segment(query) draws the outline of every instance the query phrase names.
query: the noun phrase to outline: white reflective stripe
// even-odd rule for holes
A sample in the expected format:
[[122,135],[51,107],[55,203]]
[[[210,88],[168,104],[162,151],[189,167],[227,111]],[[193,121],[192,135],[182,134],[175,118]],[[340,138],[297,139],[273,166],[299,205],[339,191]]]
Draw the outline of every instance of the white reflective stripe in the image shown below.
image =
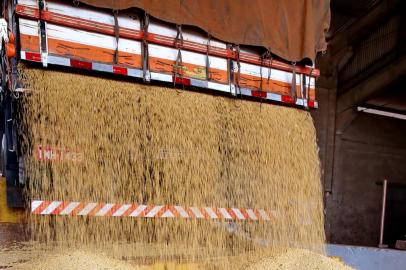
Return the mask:
[[164,74],[153,72],[149,73],[151,74],[151,79],[154,80],[162,81],[167,82],[173,82],[173,77],[172,75]]
[[232,219],[232,218],[228,212],[226,208],[218,208],[219,212],[221,213],[223,218],[228,219]]
[[52,211],[53,211],[63,202],[59,201],[52,201],[54,202],[50,202],[52,203],[42,211],[41,214],[46,215],[48,215],[52,213]]
[[278,94],[270,93],[268,91],[267,95],[267,99],[277,101],[282,101],[282,96]]
[[115,204],[107,203],[109,204],[105,204],[96,214],[96,216],[102,216],[106,214]]
[[240,209],[236,208],[232,208],[232,210],[236,215],[238,219],[245,219],[244,215],[241,213]]
[[148,207],[145,205],[140,205],[128,216],[135,217],[140,216],[138,215]]
[[125,204],[123,205],[118,209],[117,210],[112,216],[120,216],[124,214],[131,206],[131,204]]
[[146,217],[155,217],[155,216],[164,206],[162,205],[160,206],[156,206],[151,209],[145,216]]
[[87,205],[80,211],[79,212],[77,215],[86,215],[97,206],[97,203],[87,203],[89,204],[85,204]]
[[57,65],[70,66],[70,60],[69,58],[61,57],[50,55],[48,55],[48,63]]
[[204,218],[204,216],[201,212],[197,207],[190,207],[191,210],[197,218]]
[[258,211],[263,219],[266,220],[270,220],[270,218],[268,214],[262,209],[258,210]]
[[25,51],[21,51],[20,54],[20,56],[22,60],[26,60],[26,52]]
[[181,216],[181,217],[188,218],[189,218],[189,214],[185,211],[183,207],[179,206],[174,206],[174,208],[178,211]]
[[128,68],[127,73],[128,76],[141,78],[143,77],[143,73],[142,70],[136,69]]
[[257,220],[258,218],[252,209],[247,209],[246,211],[248,215],[250,218],[250,219]]
[[212,208],[208,207],[204,208],[204,209],[210,217],[210,218],[215,219],[219,218],[218,217],[216,213],[214,212]]
[[80,203],[78,202],[72,202],[68,204],[60,213],[60,215],[67,215],[71,213]]
[[217,83],[210,81],[209,80],[207,88],[210,89],[216,90],[224,92],[231,93],[230,84],[223,84]]
[[31,204],[31,212],[34,212],[43,202],[44,201],[36,200],[34,201],[32,201]]
[[167,209],[163,215],[160,217],[165,218],[172,218],[176,216],[171,212],[171,211],[170,209]]

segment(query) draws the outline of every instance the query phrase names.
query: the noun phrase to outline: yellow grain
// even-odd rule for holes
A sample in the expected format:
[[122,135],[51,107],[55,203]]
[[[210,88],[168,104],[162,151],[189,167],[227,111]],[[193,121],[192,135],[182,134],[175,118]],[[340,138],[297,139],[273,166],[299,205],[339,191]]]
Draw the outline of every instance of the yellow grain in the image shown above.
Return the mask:
[[[314,127],[310,114],[303,110],[173,89],[96,77],[30,68],[23,68],[26,85],[33,91],[22,100],[24,145],[29,183],[28,195],[31,199],[95,202],[160,204],[253,208],[262,208],[275,211],[277,217],[271,222],[230,222],[198,220],[88,217],[57,217],[35,216],[30,221],[33,238],[45,242],[56,242],[62,245],[93,245],[120,256],[124,253],[141,261],[180,260],[191,261],[224,258],[282,247],[305,248],[323,253],[324,236],[320,173]],[[76,149],[84,154],[81,162],[41,162],[35,159],[35,150],[38,145]]]

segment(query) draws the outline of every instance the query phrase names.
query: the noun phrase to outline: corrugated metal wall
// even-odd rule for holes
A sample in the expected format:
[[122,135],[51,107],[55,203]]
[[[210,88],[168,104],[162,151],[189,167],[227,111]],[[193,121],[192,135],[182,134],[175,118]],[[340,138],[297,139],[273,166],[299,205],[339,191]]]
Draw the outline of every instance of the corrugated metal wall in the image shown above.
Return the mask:
[[353,78],[367,69],[371,65],[377,61],[380,61],[386,55],[396,47],[398,41],[399,25],[399,17],[394,17],[378,27],[368,35],[366,39],[365,39],[353,48],[354,54],[352,58],[341,71],[339,75],[339,81],[345,82]]

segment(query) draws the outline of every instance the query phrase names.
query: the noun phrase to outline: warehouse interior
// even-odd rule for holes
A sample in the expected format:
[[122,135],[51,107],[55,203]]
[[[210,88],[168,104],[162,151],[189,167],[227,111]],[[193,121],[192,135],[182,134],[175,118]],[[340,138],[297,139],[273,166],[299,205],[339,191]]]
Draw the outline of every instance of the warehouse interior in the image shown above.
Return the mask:
[[[328,35],[329,49],[316,60],[322,75],[318,82],[320,108],[312,112],[317,132],[319,151],[322,169],[322,180],[325,195],[326,233],[328,241],[332,243],[369,246],[378,246],[379,242],[382,205],[383,181],[388,180],[387,207],[383,243],[394,248],[396,240],[405,240],[406,234],[406,154],[406,93],[404,87],[406,80],[406,36],[405,1],[387,0],[364,0],[360,1],[335,0],[331,1],[331,26]],[[375,110],[381,115],[370,113],[369,108]]]
[[[299,269],[342,270],[404,270],[406,258],[406,0],[324,0],[303,2],[298,10],[284,0],[241,1],[241,7],[235,7],[232,0],[200,2],[172,0],[166,2],[89,0],[3,0],[2,9],[9,8],[9,29],[5,28],[1,62],[9,73],[1,72],[0,125],[1,150],[0,159],[0,268],[46,270],[65,265],[63,269],[147,269],[156,270],[197,269],[288,270]],[[279,16],[266,16],[262,9],[273,12]],[[293,18],[300,15],[303,26]],[[15,53],[8,57],[10,46]]]

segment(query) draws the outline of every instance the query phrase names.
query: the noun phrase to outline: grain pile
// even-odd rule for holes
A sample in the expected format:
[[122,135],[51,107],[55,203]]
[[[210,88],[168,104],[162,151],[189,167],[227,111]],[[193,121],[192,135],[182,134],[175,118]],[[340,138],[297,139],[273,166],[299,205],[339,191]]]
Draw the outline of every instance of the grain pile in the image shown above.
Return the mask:
[[354,269],[335,259],[324,256],[307,250],[293,249],[289,249],[285,251],[275,254],[271,257],[265,258],[247,268],[247,270],[307,270],[311,269],[324,270],[349,270]]
[[[161,204],[228,207],[263,208],[276,211],[278,217],[272,222],[229,222],[198,220],[34,216],[30,222],[33,238],[45,242],[56,242],[65,245],[96,245],[99,250],[105,248],[120,256],[124,251],[142,261],[155,261],[164,259],[193,260],[231,256],[277,246],[311,249],[323,253],[324,236],[319,167],[314,127],[309,113],[301,110],[170,89],[140,84],[31,68],[23,68],[25,84],[33,91],[22,100],[22,115],[26,156],[26,172],[29,179],[28,194],[32,199],[95,202]],[[81,160],[58,162],[38,161],[36,150],[39,145],[76,150],[82,153]],[[122,243],[133,243],[132,248],[121,249]]]

